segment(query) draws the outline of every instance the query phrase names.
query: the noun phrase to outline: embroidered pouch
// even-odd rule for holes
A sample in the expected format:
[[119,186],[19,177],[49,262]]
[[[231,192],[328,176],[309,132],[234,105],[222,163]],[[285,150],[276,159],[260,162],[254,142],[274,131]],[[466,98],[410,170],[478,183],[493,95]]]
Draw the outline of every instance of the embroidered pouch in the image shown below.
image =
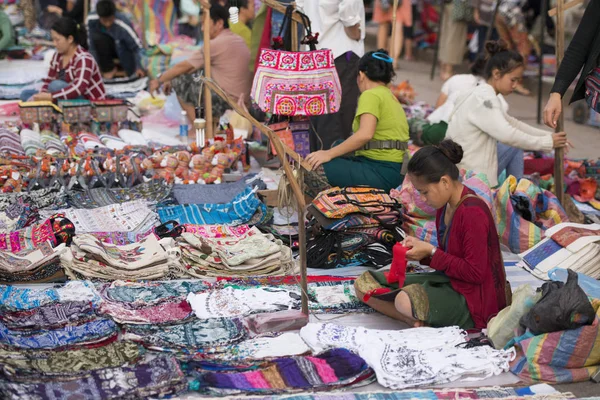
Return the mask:
[[292,52],[267,49],[263,49],[260,54],[258,66],[254,79],[251,94],[253,99],[263,111],[274,114],[291,116],[298,115],[314,116],[338,112],[340,107],[341,99],[341,86],[334,62],[333,53],[329,49],[304,52]]
[[586,101],[590,108],[596,112],[600,112],[600,67],[596,67],[592,72],[585,80],[585,86],[586,90],[585,95]]
[[127,103],[123,100],[96,100],[92,102],[94,107],[93,115],[98,122],[125,122],[127,119],[128,107]]
[[58,106],[62,109],[63,115],[63,121],[70,124],[81,123],[89,123],[92,119],[92,105],[89,100],[79,99],[74,99],[72,100],[58,100]]
[[31,124],[36,123],[47,123],[54,122],[62,111],[50,101],[35,101],[33,102],[19,102],[20,116],[21,120],[25,123]]

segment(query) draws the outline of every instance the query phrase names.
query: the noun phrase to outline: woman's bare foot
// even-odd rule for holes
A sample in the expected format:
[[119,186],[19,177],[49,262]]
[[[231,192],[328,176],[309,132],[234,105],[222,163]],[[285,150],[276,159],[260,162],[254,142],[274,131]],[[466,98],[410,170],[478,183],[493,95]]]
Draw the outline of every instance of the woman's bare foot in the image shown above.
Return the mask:
[[113,79],[115,76],[117,72],[117,68],[116,67],[111,71],[103,73],[102,74],[103,79]]

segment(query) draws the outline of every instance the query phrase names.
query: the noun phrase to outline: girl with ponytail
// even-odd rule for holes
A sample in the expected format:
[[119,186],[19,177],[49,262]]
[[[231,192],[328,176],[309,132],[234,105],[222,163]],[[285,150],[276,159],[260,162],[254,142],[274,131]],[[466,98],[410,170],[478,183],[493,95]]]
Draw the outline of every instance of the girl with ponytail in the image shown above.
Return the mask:
[[464,153],[463,161],[458,166],[472,171],[486,174],[491,187],[498,185],[498,175],[506,170],[508,175],[512,175],[519,179],[523,177],[524,171],[523,150],[550,152],[554,148],[566,147],[567,141],[565,132],[556,134],[530,126],[508,115],[498,95],[506,96],[512,93],[521,82],[524,70],[524,59],[519,53],[509,50],[502,41],[486,43],[487,61],[483,74],[485,81],[473,89],[462,94],[457,101],[450,119],[446,137],[453,140],[462,146]]
[[51,61],[48,77],[44,79],[44,84],[41,91],[37,93],[26,90],[21,93],[21,100],[26,101],[31,98],[36,101],[52,101],[62,99],[73,99],[77,98],[94,99],[105,99],[105,90],[98,65],[92,56],[87,50],[87,40],[85,27],[66,17],[61,17],[52,26],[51,35],[56,51]]
[[[424,147],[415,153],[408,163],[408,178],[426,202],[436,209],[437,246],[407,236],[403,243],[406,260],[419,261],[437,271],[432,273],[407,274],[403,284],[398,283],[400,291],[392,297],[367,297],[366,303],[377,310],[393,318],[401,320],[412,326],[426,325],[436,327],[457,325],[464,329],[481,329],[486,327],[488,321],[506,306],[506,279],[500,249],[499,238],[491,212],[484,201],[459,181],[459,170],[457,166],[463,159],[463,148],[450,140],[444,140],[438,145]],[[365,279],[363,274],[355,286],[359,298],[365,298],[361,290],[361,280]],[[387,280],[374,272],[366,272],[380,284]]]

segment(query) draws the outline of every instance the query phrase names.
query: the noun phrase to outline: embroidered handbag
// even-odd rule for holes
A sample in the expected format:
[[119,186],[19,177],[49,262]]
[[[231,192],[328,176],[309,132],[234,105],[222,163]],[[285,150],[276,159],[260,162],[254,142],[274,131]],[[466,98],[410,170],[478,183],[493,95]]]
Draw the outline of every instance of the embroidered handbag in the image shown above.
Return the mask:
[[31,124],[36,123],[50,123],[56,121],[61,111],[59,108],[50,101],[36,101],[32,102],[19,102],[20,116],[21,120],[25,123]]
[[20,230],[7,233],[0,233],[0,250],[5,251],[10,251],[14,253],[18,253],[25,250],[33,250],[43,243],[49,242],[54,247],[61,243],[70,244],[72,238],[75,233],[75,229],[72,223],[61,214],[56,214],[39,224],[30,226]]
[[[339,111],[341,100],[341,86],[335,66],[332,50],[316,50],[315,42],[311,40],[309,44],[311,51],[305,52],[296,52],[266,49],[262,49],[260,55],[251,93],[252,98],[258,105],[262,111],[273,114],[290,116],[301,115],[310,116],[334,113]],[[307,33],[306,37],[314,39],[310,29],[310,22],[305,15],[296,11],[303,18]],[[285,28],[290,26],[291,12],[287,12],[279,35]]]
[[585,86],[586,90],[585,95],[586,101],[589,107],[596,112],[600,112],[600,67],[596,67],[591,73],[585,80]]
[[79,99],[74,99],[72,100],[58,100],[58,106],[62,109],[63,117],[63,121],[69,124],[82,123],[89,123],[92,119],[92,105],[89,100]]
[[[291,149],[294,149],[295,147],[292,130],[290,128],[289,121],[283,121],[285,122],[280,122],[269,125],[269,128],[274,131],[275,134],[279,137],[281,141]],[[270,143],[270,157],[277,155],[276,149],[273,143]]]
[[95,119],[99,122],[125,122],[127,119],[128,110],[128,106],[126,102],[122,100],[97,100],[92,102],[94,107],[94,111],[93,114]]
[[310,153],[310,123],[307,119],[302,121],[295,121],[290,124],[290,128],[292,132],[292,137],[294,144],[294,150],[303,158],[307,157]]
[[452,17],[454,21],[463,22],[469,23],[474,21],[474,8],[471,4],[471,0],[453,0],[454,7],[452,13]]
[[401,204],[383,190],[369,187],[348,187],[346,188],[334,187],[321,192],[313,201],[313,205],[327,218],[342,218],[350,214],[359,213],[365,214],[370,216],[388,214],[401,209]]

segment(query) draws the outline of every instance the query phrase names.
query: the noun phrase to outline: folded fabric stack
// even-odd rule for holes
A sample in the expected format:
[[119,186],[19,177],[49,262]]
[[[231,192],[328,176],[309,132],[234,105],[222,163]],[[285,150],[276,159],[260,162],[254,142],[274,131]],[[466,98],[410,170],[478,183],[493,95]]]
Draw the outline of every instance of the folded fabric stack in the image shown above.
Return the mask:
[[31,283],[62,282],[66,281],[66,277],[62,268],[60,261],[60,255],[65,249],[65,245],[62,244],[53,249],[49,243],[45,242],[37,246],[36,249],[28,250],[18,253],[0,251],[0,283],[4,284],[19,283]]
[[[227,317],[239,317],[262,313],[266,313],[292,309],[299,310],[301,306],[301,292],[298,284],[269,284],[254,280],[234,279],[236,280],[221,281],[210,289],[200,293],[190,293],[187,298],[197,317],[201,319]],[[344,313],[363,312],[370,312],[370,309],[355,296],[353,281],[338,281],[312,282],[308,284],[309,308],[313,312]]]
[[145,200],[152,203],[160,203],[168,199],[171,194],[172,186],[163,181],[157,180],[153,180],[148,182],[144,182],[129,188],[122,188],[118,187],[110,188],[89,188],[85,190],[73,190],[67,191],[69,205],[75,208],[88,209],[110,206],[114,204],[120,204],[137,200]]
[[189,204],[158,208],[158,213],[162,223],[174,221],[180,224],[215,225],[239,225],[249,223],[257,213],[261,212],[265,216],[267,212],[266,207],[258,198],[252,189],[248,187],[236,196],[231,202],[223,204]]
[[200,234],[184,232],[178,240],[182,255],[182,260],[186,267],[189,274],[196,277],[213,276],[250,276],[273,275],[284,275],[290,272],[294,266],[291,250],[280,241],[275,239],[272,235],[262,233],[254,226],[241,236],[227,236],[219,238],[204,237]]
[[150,235],[136,243],[120,246],[104,243],[93,235],[81,234],[75,237],[69,250],[64,253],[61,260],[68,276],[75,279],[79,277],[87,279],[114,280],[121,279],[130,280],[161,279],[182,277],[185,273],[180,265],[172,239],[163,239],[160,243],[156,236]]
[[158,224],[157,214],[149,207],[149,203],[145,200],[137,200],[124,203],[116,204],[90,209],[80,209],[72,208],[55,211],[47,210],[40,211],[40,217],[48,217],[54,213],[58,213],[62,214],[73,223],[77,234],[82,234],[94,232],[146,232]]
[[190,384],[190,388],[206,394],[218,396],[239,394],[249,391],[262,394],[289,393],[309,390],[331,390],[348,386],[359,383],[367,384],[374,380],[374,372],[368,366],[362,358],[345,349],[333,349],[314,356],[301,356],[277,358],[271,361],[247,365],[219,367],[208,366],[201,363],[189,362],[196,380]]
[[554,268],[570,269],[596,279],[600,279],[600,232],[600,224],[584,224],[562,223],[548,229],[544,233],[545,238],[535,246],[519,255],[521,259],[520,266],[540,279],[550,280],[549,272]]
[[382,267],[391,263],[393,244],[404,239],[404,233],[400,227],[402,223],[401,212],[401,204],[382,190],[363,187],[353,187],[343,188],[335,187],[319,193],[308,209],[313,218],[311,222],[313,226],[312,234],[307,243],[307,264],[309,268],[334,268],[357,265]]

